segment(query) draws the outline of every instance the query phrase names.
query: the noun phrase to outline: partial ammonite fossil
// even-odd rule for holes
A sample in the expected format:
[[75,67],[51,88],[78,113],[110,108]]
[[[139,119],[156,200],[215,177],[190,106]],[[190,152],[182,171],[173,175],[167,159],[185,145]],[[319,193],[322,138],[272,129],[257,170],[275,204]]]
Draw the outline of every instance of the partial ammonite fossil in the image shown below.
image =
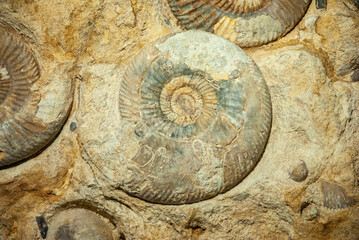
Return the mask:
[[71,86],[63,86],[66,81],[54,80],[46,85],[44,81],[40,81],[40,71],[39,66],[32,53],[20,37],[10,32],[6,29],[0,27],[0,166],[4,166],[24,159],[34,154],[43,147],[54,137],[61,127],[67,115],[72,100],[69,96]]
[[335,210],[344,209],[349,207],[355,204],[355,199],[352,197],[347,195],[345,191],[341,186],[324,181],[322,183],[323,203],[324,207]]
[[123,134],[118,138],[120,143],[117,149],[122,167],[118,171],[118,176],[123,179],[119,186],[130,194],[152,202],[170,204],[190,203],[210,198],[235,186],[251,171],[259,160],[265,146],[271,126],[271,109],[270,98],[266,84],[260,71],[253,61],[237,46],[227,40],[206,32],[192,30],[165,37],[147,46],[135,59],[126,70],[120,89],[120,111]]
[[310,0],[166,0],[169,5],[172,12],[177,19],[180,25],[186,29],[198,29],[212,32],[222,37],[226,38],[242,47],[248,47],[259,46],[275,40],[289,32],[300,20],[307,10]]

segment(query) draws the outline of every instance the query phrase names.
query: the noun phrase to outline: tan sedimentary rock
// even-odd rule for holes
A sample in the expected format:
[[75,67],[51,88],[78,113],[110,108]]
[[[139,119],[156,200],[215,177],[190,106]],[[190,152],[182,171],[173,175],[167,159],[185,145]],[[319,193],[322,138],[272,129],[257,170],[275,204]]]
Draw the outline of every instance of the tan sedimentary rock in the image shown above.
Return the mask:
[[[0,239],[42,239],[35,217],[42,215],[50,227],[60,213],[72,208],[89,210],[110,226],[115,239],[194,239],[198,240],[219,239],[316,239],[320,240],[357,239],[359,234],[358,216],[359,212],[359,120],[359,86],[356,77],[359,39],[358,35],[359,11],[349,0],[337,0],[327,1],[327,9],[317,9],[313,0],[302,19],[288,34],[269,44],[244,50],[254,61],[264,76],[271,96],[272,110],[272,126],[267,145],[259,162],[241,182],[232,188],[209,199],[194,203],[173,205],[152,203],[123,191],[124,183],[116,180],[127,177],[108,173],[109,167],[113,174],[122,170],[123,163],[114,161],[99,161],[110,158],[117,160],[121,151],[118,147],[118,136],[123,132],[117,123],[121,120],[120,99],[121,80],[134,57],[149,43],[161,37],[181,30],[175,17],[168,18],[160,17],[158,1],[138,0],[111,0],[101,1],[63,0],[1,0],[0,5],[0,22],[13,29],[13,33],[25,40],[39,64],[41,76],[37,81],[48,83],[53,79],[62,79],[65,86],[72,80],[76,87],[73,107],[63,128],[50,144],[24,162],[0,168]],[[305,162],[309,174],[304,178],[306,172],[296,167],[300,160]],[[136,151],[127,144],[123,146],[127,155]],[[163,100],[173,92],[170,87],[165,89]],[[290,173],[301,177],[304,181],[293,181]],[[323,182],[328,182],[332,186],[323,190]],[[182,93],[192,91],[183,88]],[[184,81],[179,79],[173,86]],[[191,122],[192,118],[181,119]],[[141,175],[135,179],[145,179]],[[92,157],[99,153],[99,158]]]

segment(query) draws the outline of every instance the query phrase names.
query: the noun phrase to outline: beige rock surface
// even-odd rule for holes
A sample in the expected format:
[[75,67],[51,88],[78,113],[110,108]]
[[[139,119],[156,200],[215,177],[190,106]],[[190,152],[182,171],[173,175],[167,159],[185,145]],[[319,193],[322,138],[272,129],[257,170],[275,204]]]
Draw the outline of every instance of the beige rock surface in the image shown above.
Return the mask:
[[[160,17],[152,1],[140,0],[65,0],[2,0],[0,4],[0,23],[6,22],[16,29],[21,29],[28,41],[37,46],[37,56],[44,64],[41,68],[49,68],[60,77],[74,81],[75,89],[74,103],[69,118],[57,138],[37,155],[17,165],[0,169],[0,239],[42,239],[34,216],[43,215],[50,227],[56,215],[67,209],[82,208],[92,211],[101,217],[113,232],[115,239],[331,239],[359,239],[359,82],[352,81],[352,76],[359,67],[359,10],[348,0],[338,0],[328,1],[327,9],[316,9],[313,1],[301,22],[283,38],[265,46],[245,49],[246,53],[252,57],[262,72],[269,88],[272,102],[272,128],[264,154],[256,167],[242,182],[232,189],[211,199],[192,204],[178,205],[153,204],[128,195],[115,186],[108,184],[110,180],[105,177],[84,146],[79,135],[80,130],[91,122],[94,129],[101,129],[102,137],[93,142],[93,146],[102,149],[101,141],[120,133],[107,130],[110,119],[118,114],[118,91],[121,77],[130,61],[146,44],[173,31]],[[307,177],[297,165],[304,162],[307,169]],[[300,176],[301,182],[293,179],[293,173]]]

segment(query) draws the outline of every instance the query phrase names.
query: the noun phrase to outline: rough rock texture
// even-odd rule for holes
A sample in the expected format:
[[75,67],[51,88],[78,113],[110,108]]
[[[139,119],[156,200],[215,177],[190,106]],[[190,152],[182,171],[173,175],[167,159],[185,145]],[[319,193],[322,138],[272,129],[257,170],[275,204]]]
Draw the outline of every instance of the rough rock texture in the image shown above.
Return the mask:
[[[0,169],[0,239],[42,239],[34,216],[43,215],[50,227],[57,214],[67,209],[82,208],[97,214],[111,230],[116,239],[326,239],[359,239],[359,83],[356,79],[359,55],[359,11],[350,0],[328,0],[327,9],[316,9],[314,0],[304,17],[294,29],[280,40],[258,48],[249,48],[244,51],[253,58],[263,74],[269,88],[272,104],[272,128],[264,154],[256,167],[242,182],[227,192],[207,200],[185,205],[164,205],[150,203],[128,195],[115,186],[108,184],[109,181],[83,145],[78,133],[89,119],[97,119],[92,128],[101,130],[103,135],[93,142],[94,147],[101,149],[107,136],[122,133],[107,131],[107,119],[117,115],[120,81],[127,66],[138,52],[149,42],[174,31],[158,14],[152,1],[140,0],[65,0],[2,0],[0,4],[0,20],[21,31],[28,42],[36,44],[38,51],[37,56],[44,60],[41,69],[51,69],[51,73],[68,80],[74,80],[75,96],[71,113],[65,125],[55,140],[37,155],[15,166]],[[305,179],[301,169],[294,170],[298,165],[298,161],[304,161],[308,172]],[[293,180],[293,173],[299,176],[302,181]]]

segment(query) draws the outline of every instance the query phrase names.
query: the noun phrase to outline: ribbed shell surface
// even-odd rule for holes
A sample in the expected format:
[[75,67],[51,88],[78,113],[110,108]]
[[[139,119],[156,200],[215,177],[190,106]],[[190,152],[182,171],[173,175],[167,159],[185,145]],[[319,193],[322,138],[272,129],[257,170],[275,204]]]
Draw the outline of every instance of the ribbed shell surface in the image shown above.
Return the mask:
[[212,32],[218,35],[228,39],[242,47],[248,47],[259,46],[273,41],[283,36],[295,26],[301,19],[307,10],[310,0],[167,0],[171,10],[174,15],[178,20],[179,24],[186,29],[199,29]]
[[[240,48],[226,40],[212,34],[200,31],[189,31],[161,39],[149,45],[138,54],[126,70],[120,91],[120,104],[121,126],[126,129],[120,142],[124,142],[118,147],[120,161],[124,167],[118,173],[119,178],[128,175],[120,172],[128,167],[132,177],[121,180],[121,188],[130,194],[151,202],[170,204],[178,204],[195,202],[212,197],[237,185],[254,167],[259,160],[267,140],[271,123],[271,109],[269,93],[263,77],[254,63]],[[125,156],[130,146],[134,146],[130,156]]]
[[6,29],[0,28],[0,166],[4,166],[24,159],[34,154],[48,143],[56,134],[60,128],[63,122],[63,118],[58,122],[49,124],[44,122],[36,116],[38,109],[38,105],[41,95],[33,90],[34,85],[40,77],[40,73],[39,66],[32,53],[20,37],[7,31]]

